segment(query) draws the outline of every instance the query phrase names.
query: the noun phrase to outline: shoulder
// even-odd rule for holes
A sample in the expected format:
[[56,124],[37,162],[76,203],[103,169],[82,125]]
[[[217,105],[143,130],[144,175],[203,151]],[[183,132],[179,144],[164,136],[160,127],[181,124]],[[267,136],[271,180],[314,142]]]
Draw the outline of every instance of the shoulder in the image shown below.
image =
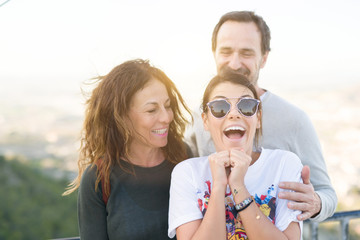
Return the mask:
[[206,156],[202,156],[204,157],[200,157],[190,158],[179,163],[175,166],[174,170],[178,169],[191,168],[199,168],[206,167],[208,164],[208,157]]
[[298,168],[302,168],[302,164],[300,158],[294,153],[286,150],[276,149],[262,149],[262,153],[261,153],[268,163],[271,164],[277,163],[282,165],[287,168],[289,167]]
[[[87,167],[82,176],[80,185],[79,190],[79,195],[82,198],[88,199],[91,195],[92,196],[99,194],[103,194],[98,191],[96,193],[95,189],[95,185],[97,177],[97,167],[91,165]],[[99,184],[99,189],[101,189],[100,182]]]
[[84,172],[81,179],[81,184],[94,183],[95,183],[97,176],[97,166],[95,166],[91,165],[87,167]]
[[295,154],[289,151],[277,149],[273,150],[267,149],[263,149],[262,153],[264,158],[263,168],[266,173],[271,175],[276,176],[282,181],[300,181],[301,177],[301,173],[303,166],[298,156]]
[[267,94],[262,101],[263,107],[264,109],[268,109],[269,108],[273,110],[274,109],[278,109],[282,111],[291,111],[291,113],[295,113],[301,115],[306,115],[306,113],[301,109],[283,98],[268,91]]
[[186,160],[185,160],[177,164],[174,169],[172,175],[183,174],[192,175],[195,171],[197,172],[201,172],[205,170],[209,167],[208,161],[208,157],[206,156],[202,157],[191,158]]
[[[286,125],[290,126],[295,124],[305,126],[312,125],[309,117],[306,112],[293,104],[282,98],[268,91],[267,94],[262,101],[263,113],[263,117],[266,118],[266,121],[272,121],[270,122],[278,121],[282,122],[286,121]],[[283,115],[286,114],[286,117]]]

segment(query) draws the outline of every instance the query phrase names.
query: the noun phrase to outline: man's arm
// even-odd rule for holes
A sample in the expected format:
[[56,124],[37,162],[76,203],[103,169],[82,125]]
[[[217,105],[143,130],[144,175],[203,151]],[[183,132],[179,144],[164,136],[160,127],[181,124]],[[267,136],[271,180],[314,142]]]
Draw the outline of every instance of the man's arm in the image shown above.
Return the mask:
[[319,141],[314,128],[308,117],[304,114],[302,118],[298,121],[298,127],[295,127],[294,142],[294,149],[292,151],[298,155],[305,167],[302,172],[303,184],[295,183],[285,183],[284,188],[296,191],[292,192],[284,193],[284,195],[278,197],[288,199],[294,202],[289,202],[289,207],[292,209],[297,209],[304,212],[298,218],[304,218],[300,220],[304,220],[311,217],[311,220],[320,222],[333,215],[336,208],[337,202],[336,194],[331,184],[327,171],[325,162],[321,150],[320,142]]

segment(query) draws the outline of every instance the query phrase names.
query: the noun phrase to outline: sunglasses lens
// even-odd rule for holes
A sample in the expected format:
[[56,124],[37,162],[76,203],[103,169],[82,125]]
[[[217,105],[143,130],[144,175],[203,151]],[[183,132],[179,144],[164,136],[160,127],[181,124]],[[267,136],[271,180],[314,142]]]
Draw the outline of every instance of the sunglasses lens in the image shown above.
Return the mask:
[[230,107],[229,103],[228,103],[224,100],[218,100],[216,101],[210,102],[208,106],[209,106],[210,110],[214,117],[219,118],[220,118],[224,117],[227,113],[229,111]]
[[258,103],[255,99],[241,99],[239,103],[237,105],[238,108],[241,113],[246,116],[252,116],[256,113],[257,109]]

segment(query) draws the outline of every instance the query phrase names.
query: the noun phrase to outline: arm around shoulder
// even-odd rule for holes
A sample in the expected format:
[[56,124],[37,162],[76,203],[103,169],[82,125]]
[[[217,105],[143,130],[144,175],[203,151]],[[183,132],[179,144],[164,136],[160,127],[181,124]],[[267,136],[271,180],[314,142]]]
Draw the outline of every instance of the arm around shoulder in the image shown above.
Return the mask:
[[305,113],[299,122],[299,126],[297,129],[294,141],[296,142],[296,147],[295,152],[301,160],[303,165],[308,165],[310,169],[310,181],[321,201],[321,210],[317,216],[311,220],[318,221],[322,221],[331,216],[332,216],[335,211],[337,204],[337,197],[335,191],[332,186],[327,170],[326,164],[323,156],[320,143],[314,127],[311,122],[308,116]]

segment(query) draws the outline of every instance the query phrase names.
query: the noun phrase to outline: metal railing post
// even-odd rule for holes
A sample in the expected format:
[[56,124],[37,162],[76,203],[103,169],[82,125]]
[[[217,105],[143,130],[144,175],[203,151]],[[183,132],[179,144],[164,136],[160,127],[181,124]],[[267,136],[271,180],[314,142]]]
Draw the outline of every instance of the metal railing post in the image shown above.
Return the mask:
[[310,223],[311,229],[311,239],[313,240],[317,240],[318,238],[318,223],[316,222],[312,222]]
[[341,234],[342,240],[346,240],[349,239],[349,220],[351,219],[345,218],[344,219],[340,221],[341,225]]
[[[320,224],[324,222],[340,222],[340,226],[341,238],[343,240],[348,240],[350,236],[349,231],[349,222],[351,219],[360,218],[360,210],[357,210],[353,211],[349,211],[335,212],[333,216],[328,218],[322,222],[320,222]],[[305,223],[309,224],[311,229],[311,240],[318,240],[318,231],[319,223],[307,220]]]

